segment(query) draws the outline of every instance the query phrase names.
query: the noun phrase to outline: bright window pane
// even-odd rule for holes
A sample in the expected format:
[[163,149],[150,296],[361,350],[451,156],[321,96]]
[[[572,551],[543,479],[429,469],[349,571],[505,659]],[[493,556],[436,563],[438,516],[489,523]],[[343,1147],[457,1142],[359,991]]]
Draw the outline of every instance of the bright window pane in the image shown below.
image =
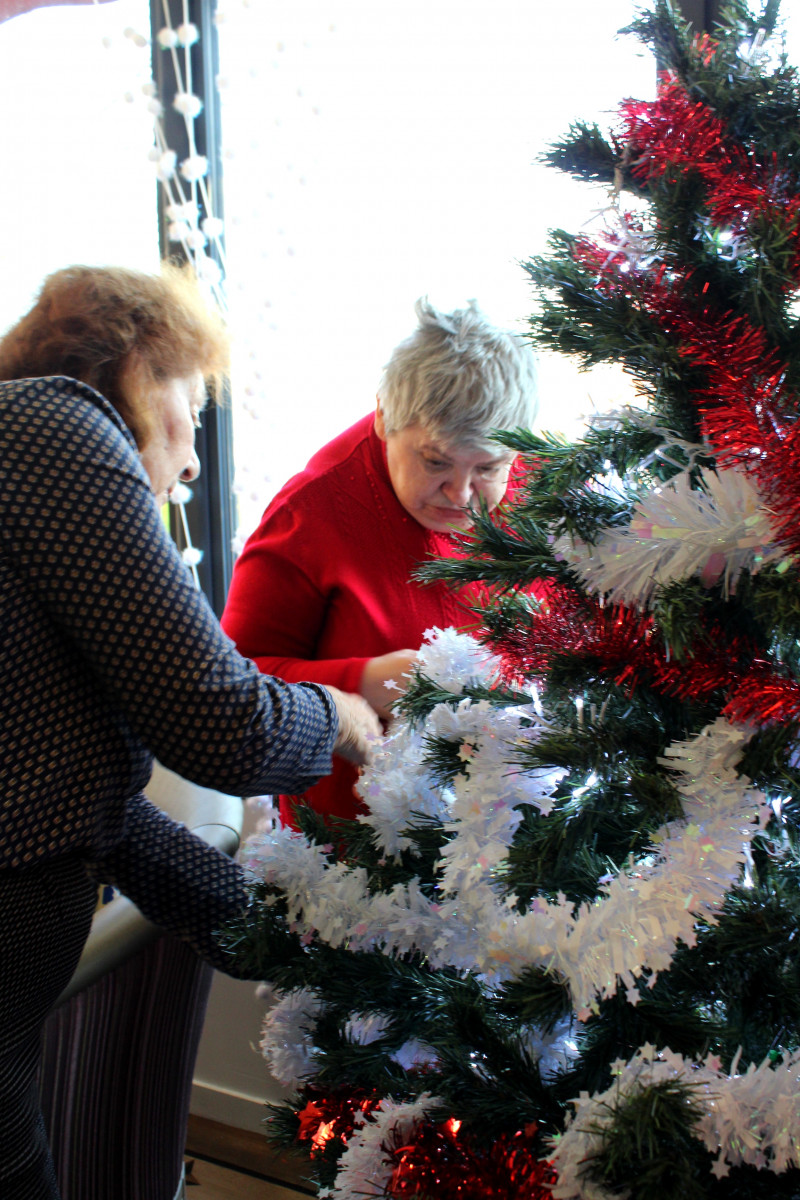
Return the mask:
[[147,155],[153,140],[151,119],[140,90],[150,77],[150,52],[122,33],[128,28],[149,33],[149,0],[117,0],[111,4],[43,8],[0,24],[0,158],[4,166],[0,198],[0,333],[27,310],[44,276],[59,267],[77,263],[123,265],[146,270],[158,269],[158,246],[155,180]]
[[[242,532],[253,527],[267,499],[318,447],[372,407],[381,369],[392,349],[414,326],[413,302],[426,292],[439,307],[454,308],[474,296],[493,321],[521,329],[533,299],[519,261],[543,250],[548,227],[578,229],[607,199],[602,189],[594,191],[535,164],[536,157],[578,117],[603,120],[625,95],[652,96],[655,83],[654,61],[630,38],[615,40],[615,31],[632,17],[630,0],[564,0],[555,6],[515,0],[275,0],[257,8],[229,0],[220,20],[229,297],[238,353],[234,383],[237,474]],[[573,369],[547,363],[543,371],[542,425],[563,425],[566,411],[587,410],[595,398]]]

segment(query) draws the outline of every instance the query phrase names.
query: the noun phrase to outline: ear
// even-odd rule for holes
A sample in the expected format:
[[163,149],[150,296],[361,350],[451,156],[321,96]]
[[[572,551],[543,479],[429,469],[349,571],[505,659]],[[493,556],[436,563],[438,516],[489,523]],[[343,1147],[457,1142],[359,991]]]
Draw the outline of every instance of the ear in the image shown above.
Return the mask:
[[375,432],[381,441],[386,441],[386,433],[385,422],[381,406],[380,398],[378,399],[374,423]]

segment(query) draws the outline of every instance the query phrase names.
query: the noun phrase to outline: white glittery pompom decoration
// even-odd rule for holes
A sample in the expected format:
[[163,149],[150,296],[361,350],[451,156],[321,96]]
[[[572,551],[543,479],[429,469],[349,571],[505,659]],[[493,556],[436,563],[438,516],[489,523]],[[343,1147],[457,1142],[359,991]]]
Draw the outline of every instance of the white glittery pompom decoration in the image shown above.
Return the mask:
[[196,44],[199,40],[199,31],[196,25],[192,23],[183,23],[177,29],[177,37],[181,46],[186,47]]
[[156,169],[158,180],[165,181],[171,178],[175,173],[177,161],[177,156],[174,150],[166,150],[158,159]]
[[205,218],[201,223],[201,228],[208,238],[215,238],[222,235],[224,228],[224,222],[219,218],[210,216]]
[[178,37],[176,32],[172,28],[166,27],[158,31],[157,36],[157,41],[162,49],[172,49],[178,46]]
[[191,232],[191,228],[187,222],[181,220],[171,222],[167,228],[167,233],[169,241],[180,242],[187,240]]
[[222,272],[218,263],[211,257],[202,253],[198,253],[195,258],[195,269],[200,280],[211,286],[215,286],[221,282],[222,276]]
[[140,48],[144,48],[149,44],[147,38],[131,27],[127,27],[124,32],[124,36],[131,41],[135,45]]
[[423,674],[444,690],[457,694],[461,693],[467,681],[475,681],[491,686],[497,679],[499,672],[499,664],[488,651],[473,639],[461,635],[451,628],[442,630],[434,627],[424,632],[425,643],[419,651],[419,662]]
[[199,96],[192,93],[184,92],[178,92],[173,101],[173,108],[180,114],[189,119],[194,119],[202,112],[203,104]]
[[174,485],[169,494],[170,503],[183,505],[189,502],[192,498],[193,494],[190,488],[181,482],[179,482]]
[[208,161],[206,157],[202,155],[192,155],[187,158],[181,163],[180,170],[181,175],[188,181],[196,181],[205,176],[208,170]]
[[346,1023],[344,1033],[345,1038],[351,1043],[361,1045],[368,1045],[382,1038],[391,1023],[388,1018],[381,1014],[372,1013],[360,1014],[352,1015]]
[[185,203],[171,204],[165,209],[168,220],[173,221],[185,221],[191,224],[194,220],[197,214],[197,205],[192,202],[183,202]]

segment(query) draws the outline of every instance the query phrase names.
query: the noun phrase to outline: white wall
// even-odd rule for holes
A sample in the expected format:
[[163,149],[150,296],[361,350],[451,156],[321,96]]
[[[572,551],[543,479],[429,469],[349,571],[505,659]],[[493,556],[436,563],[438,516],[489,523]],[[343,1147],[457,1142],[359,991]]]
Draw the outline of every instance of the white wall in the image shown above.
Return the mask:
[[282,1099],[283,1089],[270,1075],[257,1047],[266,1003],[256,997],[256,984],[231,979],[217,972],[213,981],[206,1022],[196,1065],[191,1102],[191,1113],[240,1129],[259,1131],[265,1115],[264,1104]]
[[[235,980],[215,971],[204,1029],[195,1069],[191,1105],[191,1113],[240,1129],[259,1131],[265,1115],[264,1104],[281,1100],[285,1090],[270,1074],[258,1050],[261,1026],[266,1010],[266,1001],[257,995],[258,986],[255,982]],[[254,832],[259,813],[258,806],[249,805],[245,808],[243,838]]]

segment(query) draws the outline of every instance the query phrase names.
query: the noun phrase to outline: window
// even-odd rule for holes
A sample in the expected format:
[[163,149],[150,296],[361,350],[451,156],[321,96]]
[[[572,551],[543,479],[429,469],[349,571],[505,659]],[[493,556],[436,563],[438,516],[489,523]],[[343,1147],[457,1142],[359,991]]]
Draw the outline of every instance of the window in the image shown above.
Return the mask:
[[145,270],[156,270],[159,258],[155,180],[146,158],[152,139],[152,119],[144,105],[132,103],[126,97],[140,97],[142,85],[150,78],[150,57],[124,30],[149,30],[149,0],[116,0],[113,4],[42,8],[0,24],[0,158],[4,165],[4,185],[0,193],[0,334],[29,308],[45,274],[74,263],[101,264],[118,263]]
[[[533,303],[529,284],[518,262],[544,249],[548,227],[579,228],[608,198],[535,163],[536,157],[578,117],[603,119],[625,95],[652,96],[655,84],[653,61],[633,38],[615,39],[615,31],[633,16],[629,0],[590,5],[578,0],[547,6],[524,0],[324,0],[276,0],[265,6],[222,5],[219,22],[229,305],[237,342],[234,383],[234,447],[240,542],[256,523],[269,497],[318,447],[371,408],[382,367],[395,344],[414,327],[413,301],[423,293],[445,309],[475,297],[494,321],[521,330]],[[543,363],[541,425],[553,428],[620,393],[620,374],[597,371],[590,381],[565,362]]]

